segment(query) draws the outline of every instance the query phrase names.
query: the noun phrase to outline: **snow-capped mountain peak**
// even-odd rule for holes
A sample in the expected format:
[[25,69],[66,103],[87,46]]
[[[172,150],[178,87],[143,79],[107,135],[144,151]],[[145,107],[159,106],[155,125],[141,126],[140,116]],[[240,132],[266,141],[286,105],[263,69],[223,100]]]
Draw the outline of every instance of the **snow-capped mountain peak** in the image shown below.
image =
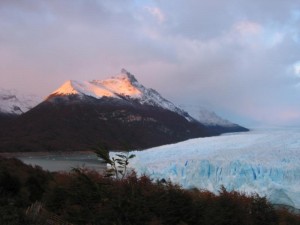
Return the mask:
[[80,96],[84,95],[91,96],[97,98],[101,98],[105,96],[108,97],[116,97],[114,93],[108,90],[100,85],[95,84],[93,81],[91,82],[86,81],[82,82],[77,81],[73,80],[68,80],[60,87],[51,94],[54,95],[80,95]]
[[52,94],[57,95],[85,95],[94,97],[99,99],[103,97],[113,97],[118,98],[118,96],[125,96],[133,98],[140,98],[143,94],[141,89],[142,85],[140,85],[133,75],[126,71],[127,70],[122,69],[121,74],[112,77],[104,80],[80,81],[70,80],[66,81],[63,85],[53,92]]
[[196,119],[201,123],[207,126],[216,126],[229,127],[233,127],[237,126],[237,125],[227,120],[222,118],[214,112],[202,106],[198,105],[189,105],[183,104],[179,106],[187,111],[190,115]]
[[12,114],[19,115],[27,111],[35,106],[39,103],[41,102],[41,98],[37,96],[33,95],[26,94],[21,94],[18,92],[14,90],[12,90],[0,89],[0,113],[8,114]]
[[67,81],[59,88],[55,91],[53,93],[64,95],[79,94],[79,93],[75,88],[73,85],[74,81],[70,80]]
[[94,80],[89,83],[91,83],[104,88],[118,95],[127,96],[133,98],[139,98],[143,95],[142,91],[142,85],[139,84],[135,77],[124,69],[122,69],[120,74],[104,80]]
[[121,98],[130,100],[131,99],[136,101],[143,105],[147,105],[159,107],[175,112],[183,116],[189,120],[194,120],[187,113],[177,107],[172,103],[165,99],[156,91],[150,88],[147,88],[138,82],[134,75],[124,69],[122,69],[120,74],[104,80],[80,81],[70,80],[66,82],[59,88],[51,94],[51,96],[56,95],[60,96],[65,95],[69,95],[90,96],[95,98],[100,99],[104,97]]
[[123,68],[122,70],[121,68],[121,75],[119,76],[125,75],[123,76],[130,80],[131,83],[133,83],[137,82],[138,84],[138,82],[134,75],[127,71],[127,70]]

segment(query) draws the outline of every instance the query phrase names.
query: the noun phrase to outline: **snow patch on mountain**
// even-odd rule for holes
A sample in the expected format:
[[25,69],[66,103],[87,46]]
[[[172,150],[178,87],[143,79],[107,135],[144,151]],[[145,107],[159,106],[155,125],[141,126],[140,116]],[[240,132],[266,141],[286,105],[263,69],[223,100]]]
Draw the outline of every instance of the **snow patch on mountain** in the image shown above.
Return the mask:
[[130,165],[139,174],[148,174],[154,179],[169,179],[173,182],[180,184],[185,188],[191,188],[195,187],[208,190],[217,193],[222,184],[227,190],[236,190],[250,194],[255,192],[262,196],[267,196],[272,203],[279,204],[285,204],[300,209],[300,129],[290,129],[288,130],[277,130],[253,131],[246,133],[239,133],[214,137],[192,139],[184,142],[152,148],[144,151],[132,151],[137,156],[131,161]]
[[29,110],[41,102],[42,98],[39,97],[35,95],[29,94],[22,94],[16,91],[17,90],[12,90],[0,89],[0,112],[6,114],[10,114],[19,115]]
[[191,105],[187,105],[183,104],[184,105],[180,105],[181,108],[187,111],[190,115],[201,123],[207,126],[213,126],[232,127],[236,127],[237,125],[227,120],[222,118],[219,116],[214,112],[209,110],[202,106]]
[[71,80],[66,82],[59,88],[52,93],[52,95],[69,95],[90,96],[99,99],[103,97],[111,97],[116,98],[131,99],[136,101],[143,105],[148,105],[160,107],[177,113],[183,116],[189,121],[193,121],[195,120],[184,111],[177,107],[172,103],[165,99],[156,91],[150,88],[147,88],[140,84],[134,76],[130,73],[124,69],[122,69],[120,74],[104,80],[100,80],[86,81],[83,82]]
[[70,81],[65,82],[62,86],[52,93],[52,94],[59,95],[84,95],[91,96],[96,98],[109,97],[117,97],[114,93],[108,90],[104,87],[100,85],[97,85],[92,82],[86,82],[88,81],[82,82],[72,80],[68,80]]
[[129,96],[132,98],[140,98],[143,94],[142,90],[140,90],[142,86],[137,81],[134,76],[129,73],[123,69],[121,74],[105,80],[95,80],[91,82],[95,84],[95,85],[102,86],[104,87],[111,92],[120,95],[125,96]]

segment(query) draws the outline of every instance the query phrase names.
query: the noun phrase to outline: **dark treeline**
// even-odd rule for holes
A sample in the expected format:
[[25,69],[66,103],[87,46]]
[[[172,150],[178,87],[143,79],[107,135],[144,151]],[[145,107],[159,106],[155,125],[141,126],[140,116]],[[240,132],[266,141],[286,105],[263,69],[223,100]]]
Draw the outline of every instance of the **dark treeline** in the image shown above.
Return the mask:
[[[0,225],[20,224],[27,225],[47,224],[47,217],[54,217],[66,223],[73,224],[133,225],[137,224],[146,225],[183,225],[187,224],[196,225],[281,225],[300,225],[300,216],[292,214],[285,210],[274,209],[270,203],[265,198],[254,195],[249,197],[237,192],[228,192],[222,187],[218,196],[207,191],[191,190],[185,190],[176,185],[166,182],[153,182],[147,176],[138,177],[133,174],[122,180],[117,180],[104,177],[95,171],[80,169],[75,169],[70,173],[51,173],[44,171],[40,168],[28,166],[16,159],[0,158]],[[40,214],[29,214],[27,208],[38,202],[43,209]]]

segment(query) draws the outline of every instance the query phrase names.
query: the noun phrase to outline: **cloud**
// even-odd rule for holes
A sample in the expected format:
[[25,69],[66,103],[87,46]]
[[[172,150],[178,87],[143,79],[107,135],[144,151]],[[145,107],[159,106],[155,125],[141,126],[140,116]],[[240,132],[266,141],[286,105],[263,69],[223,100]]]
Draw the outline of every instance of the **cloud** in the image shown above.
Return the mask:
[[107,1],[87,0],[43,0],[39,1],[29,0],[2,0],[0,4],[0,83],[2,87],[18,89],[47,95],[68,79],[82,80],[101,79],[117,73],[124,67],[136,75],[139,80],[147,86],[155,88],[169,99],[178,104],[187,103],[208,105],[235,122],[257,121],[262,123],[300,124],[298,116],[300,111],[299,101],[300,96],[298,63],[300,59],[300,5],[297,0],[278,0],[254,1],[220,0],[203,1],[191,0],[184,1],[175,0],[171,2],[154,0],[137,1],[131,0],[113,0]]
[[237,23],[236,23],[234,27],[234,29],[242,35],[256,35],[262,32],[262,28],[260,24],[248,21],[241,21]]
[[294,75],[298,77],[300,77],[300,61],[299,61],[295,63],[294,63],[292,67]]
[[157,7],[153,7],[147,6],[145,8],[159,23],[163,23],[165,20],[165,16],[163,12]]

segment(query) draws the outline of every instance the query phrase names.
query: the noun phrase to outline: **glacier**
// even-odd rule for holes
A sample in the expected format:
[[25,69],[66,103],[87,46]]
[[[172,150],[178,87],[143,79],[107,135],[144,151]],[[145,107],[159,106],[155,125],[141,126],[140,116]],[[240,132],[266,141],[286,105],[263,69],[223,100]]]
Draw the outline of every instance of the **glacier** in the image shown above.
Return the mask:
[[300,129],[275,129],[271,130],[255,130],[245,133],[239,133],[229,134],[213,137],[192,139],[175,144],[166,145],[149,149],[142,151],[133,151],[129,153],[137,156],[132,159],[129,166],[136,171],[138,175],[147,174],[153,179],[164,179],[180,185],[184,188],[194,188],[205,189],[217,193],[222,185],[228,190],[236,190],[250,195],[256,193],[262,196],[266,196],[272,203],[291,206],[300,210]]

